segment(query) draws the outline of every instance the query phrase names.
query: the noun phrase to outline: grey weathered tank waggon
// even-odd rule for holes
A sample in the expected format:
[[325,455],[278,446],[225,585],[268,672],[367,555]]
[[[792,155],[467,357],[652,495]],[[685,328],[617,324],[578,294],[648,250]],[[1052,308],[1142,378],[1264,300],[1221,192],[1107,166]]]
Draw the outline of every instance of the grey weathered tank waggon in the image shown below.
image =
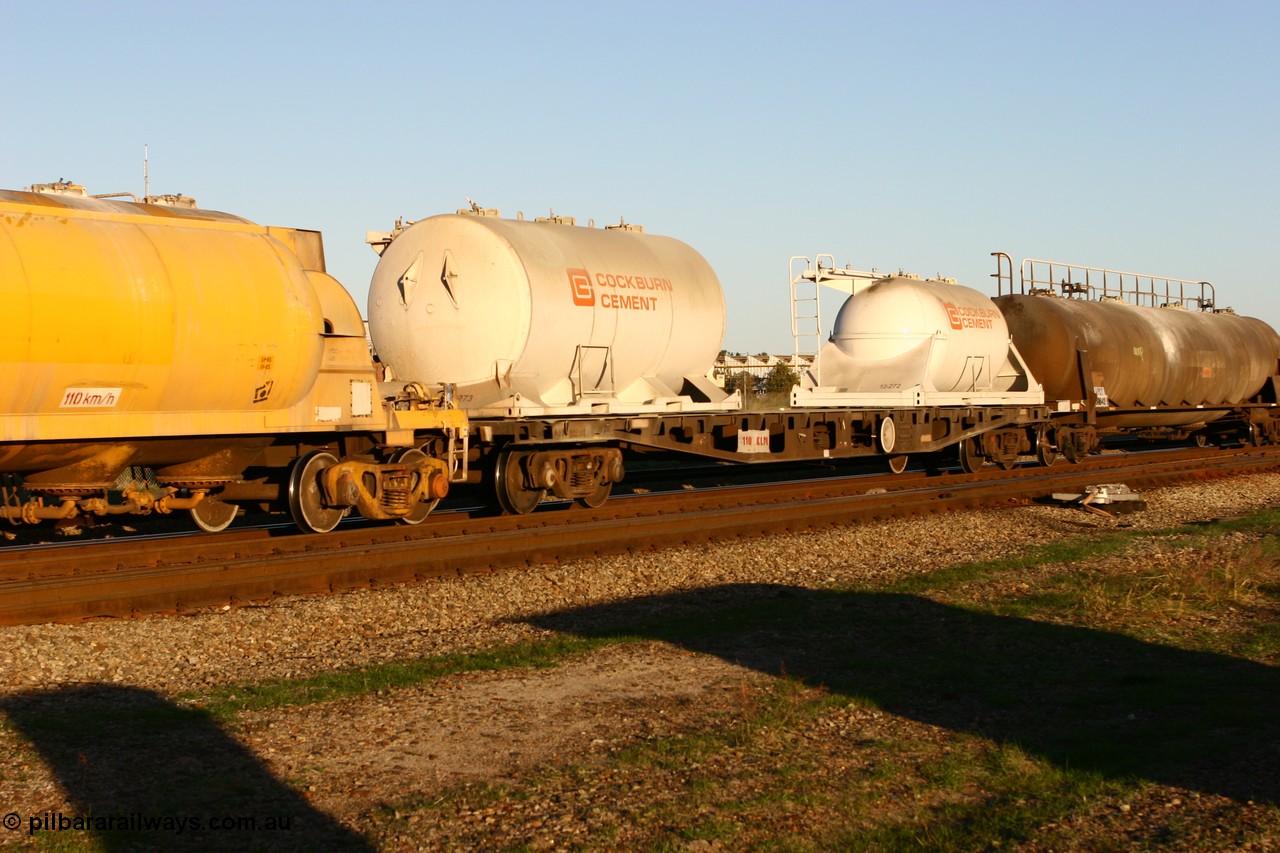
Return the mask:
[[1102,435],[1120,430],[1148,437],[1195,437],[1201,443],[1240,435],[1252,444],[1280,442],[1280,422],[1276,410],[1280,366],[1280,336],[1264,322],[1218,306],[1212,284],[1030,259],[1022,262],[1016,293],[1008,255],[997,254],[1001,295],[995,299],[1034,376],[1042,383],[1053,414],[1044,436],[1073,461],[1097,449]]

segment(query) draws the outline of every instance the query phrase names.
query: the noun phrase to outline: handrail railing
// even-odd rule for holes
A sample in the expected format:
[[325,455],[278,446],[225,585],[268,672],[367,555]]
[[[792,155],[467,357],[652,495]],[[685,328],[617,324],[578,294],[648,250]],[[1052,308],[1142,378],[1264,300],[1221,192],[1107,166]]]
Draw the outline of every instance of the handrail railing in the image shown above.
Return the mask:
[[[1051,294],[1066,298],[1089,300],[1116,299],[1147,307],[1177,307],[1208,312],[1216,310],[1216,292],[1211,283],[1038,259],[1027,258],[1022,261],[1019,278],[1019,289],[1022,294]],[[1013,293],[1011,263],[1005,253],[991,253],[997,257],[998,271],[992,276],[998,279],[998,294]],[[1008,262],[1011,267],[1006,274],[1003,265]]]
[[1023,293],[1054,293],[1058,296],[1080,300],[1104,300],[1110,298],[1148,307],[1182,307],[1189,310],[1214,311],[1216,306],[1216,294],[1211,283],[1144,273],[1132,273],[1100,266],[1086,266],[1028,257],[1022,261],[1018,285]]

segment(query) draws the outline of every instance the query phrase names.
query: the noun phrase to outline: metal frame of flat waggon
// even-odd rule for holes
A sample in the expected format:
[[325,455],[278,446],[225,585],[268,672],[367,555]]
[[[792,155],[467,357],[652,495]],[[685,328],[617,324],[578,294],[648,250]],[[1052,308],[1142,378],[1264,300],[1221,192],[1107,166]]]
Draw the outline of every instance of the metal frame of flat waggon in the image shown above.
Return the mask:
[[[475,461],[506,448],[568,447],[586,445],[612,445],[629,449],[669,451],[741,463],[762,463],[805,460],[867,458],[935,453],[955,447],[965,440],[1007,430],[1033,434],[1036,427],[1049,421],[1049,409],[1044,406],[969,406],[880,409],[786,409],[669,415],[501,420],[471,420]],[[767,443],[744,444],[742,436],[767,434]]]

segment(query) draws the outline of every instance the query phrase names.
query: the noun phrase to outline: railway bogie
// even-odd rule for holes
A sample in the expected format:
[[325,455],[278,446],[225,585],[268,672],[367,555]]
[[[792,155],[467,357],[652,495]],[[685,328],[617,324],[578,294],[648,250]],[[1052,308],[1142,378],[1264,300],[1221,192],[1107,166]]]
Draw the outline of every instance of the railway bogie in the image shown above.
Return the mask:
[[1280,444],[1280,412],[1274,411],[1260,411],[1255,409],[1250,412],[1250,418],[1244,427],[1245,436],[1247,441],[1255,446],[1260,446],[1264,444]]
[[489,488],[498,505],[505,513],[522,514],[532,511],[543,498],[550,495],[563,500],[573,500],[586,507],[595,508],[604,504],[616,483],[621,482],[625,473],[621,448],[595,444],[562,446],[535,444],[531,445],[506,445],[488,454],[486,464]]

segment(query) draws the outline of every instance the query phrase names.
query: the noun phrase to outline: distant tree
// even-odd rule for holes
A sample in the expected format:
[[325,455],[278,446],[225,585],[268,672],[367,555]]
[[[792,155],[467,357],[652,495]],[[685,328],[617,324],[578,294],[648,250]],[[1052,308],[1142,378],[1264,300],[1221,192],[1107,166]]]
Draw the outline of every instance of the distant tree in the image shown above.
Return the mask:
[[726,371],[726,375],[724,385],[726,391],[731,393],[736,390],[740,390],[744,397],[752,393],[754,386],[753,378],[746,370],[734,370],[732,371]]
[[792,388],[799,382],[797,373],[788,366],[780,364],[774,366],[765,377],[764,384],[764,390],[766,394],[776,394],[789,395]]

